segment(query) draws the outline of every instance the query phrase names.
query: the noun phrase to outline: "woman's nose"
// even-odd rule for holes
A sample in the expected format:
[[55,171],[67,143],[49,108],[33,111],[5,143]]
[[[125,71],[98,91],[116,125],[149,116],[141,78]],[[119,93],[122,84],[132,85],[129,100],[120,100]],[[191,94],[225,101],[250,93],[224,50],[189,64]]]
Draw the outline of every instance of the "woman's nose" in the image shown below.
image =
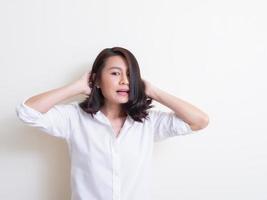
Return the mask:
[[120,82],[122,84],[129,84],[128,77],[125,75],[124,74]]

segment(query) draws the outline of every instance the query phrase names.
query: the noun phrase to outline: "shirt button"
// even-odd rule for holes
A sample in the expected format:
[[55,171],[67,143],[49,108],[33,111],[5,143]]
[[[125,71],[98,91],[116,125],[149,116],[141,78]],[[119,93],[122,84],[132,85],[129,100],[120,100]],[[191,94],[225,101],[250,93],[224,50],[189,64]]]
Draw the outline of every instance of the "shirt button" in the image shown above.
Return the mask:
[[117,170],[115,171],[115,175],[117,178],[119,174]]
[[114,146],[114,151],[117,152],[118,150],[118,148],[115,144]]

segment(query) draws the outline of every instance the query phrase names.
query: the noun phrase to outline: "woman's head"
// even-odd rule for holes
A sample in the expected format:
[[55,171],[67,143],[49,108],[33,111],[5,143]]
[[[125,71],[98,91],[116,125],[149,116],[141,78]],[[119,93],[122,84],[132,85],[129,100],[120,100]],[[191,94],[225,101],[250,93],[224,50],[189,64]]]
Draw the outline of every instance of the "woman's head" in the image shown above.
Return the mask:
[[130,91],[129,80],[130,79],[129,74],[128,65],[123,57],[117,55],[115,56],[111,56],[105,61],[105,65],[102,69],[100,73],[100,77],[95,81],[97,88],[101,90],[102,95],[104,96],[105,102],[109,104],[110,105],[114,104],[120,106],[120,104],[128,102],[129,98]]
[[128,50],[121,47],[105,48],[99,53],[94,62],[91,71],[91,75],[89,78],[89,85],[91,88],[91,93],[87,99],[80,103],[80,107],[86,112],[92,114],[92,117],[105,103],[114,104],[119,104],[125,113],[129,114],[134,120],[142,122],[142,118],[146,118],[147,114],[146,110],[152,107],[152,99],[145,95],[145,85],[141,77],[139,66],[137,61],[133,54]]

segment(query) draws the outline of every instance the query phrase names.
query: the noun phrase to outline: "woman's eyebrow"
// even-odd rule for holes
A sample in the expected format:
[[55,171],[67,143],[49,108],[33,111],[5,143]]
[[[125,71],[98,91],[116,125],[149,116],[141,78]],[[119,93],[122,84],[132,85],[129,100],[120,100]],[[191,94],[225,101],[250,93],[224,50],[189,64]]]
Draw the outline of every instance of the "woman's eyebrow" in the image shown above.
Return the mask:
[[[117,69],[121,71],[122,71],[122,68],[121,68],[117,66],[113,66],[109,68],[108,69],[108,70]],[[129,73],[129,70],[127,68],[127,73]]]
[[122,70],[120,69],[122,68],[115,66],[113,66],[109,68],[109,70],[114,69]]

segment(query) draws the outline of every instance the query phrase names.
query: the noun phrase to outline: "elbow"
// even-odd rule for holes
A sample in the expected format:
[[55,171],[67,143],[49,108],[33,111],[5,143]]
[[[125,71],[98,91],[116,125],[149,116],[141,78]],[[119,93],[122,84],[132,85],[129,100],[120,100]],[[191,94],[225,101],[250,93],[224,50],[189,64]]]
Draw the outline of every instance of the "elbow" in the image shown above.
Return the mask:
[[198,122],[190,126],[193,131],[197,131],[203,129],[207,127],[209,123],[209,117],[206,115],[204,116],[200,119],[199,120]]
[[206,116],[202,119],[201,128],[202,129],[203,129],[207,127],[209,123],[209,119],[208,115],[204,115]]

